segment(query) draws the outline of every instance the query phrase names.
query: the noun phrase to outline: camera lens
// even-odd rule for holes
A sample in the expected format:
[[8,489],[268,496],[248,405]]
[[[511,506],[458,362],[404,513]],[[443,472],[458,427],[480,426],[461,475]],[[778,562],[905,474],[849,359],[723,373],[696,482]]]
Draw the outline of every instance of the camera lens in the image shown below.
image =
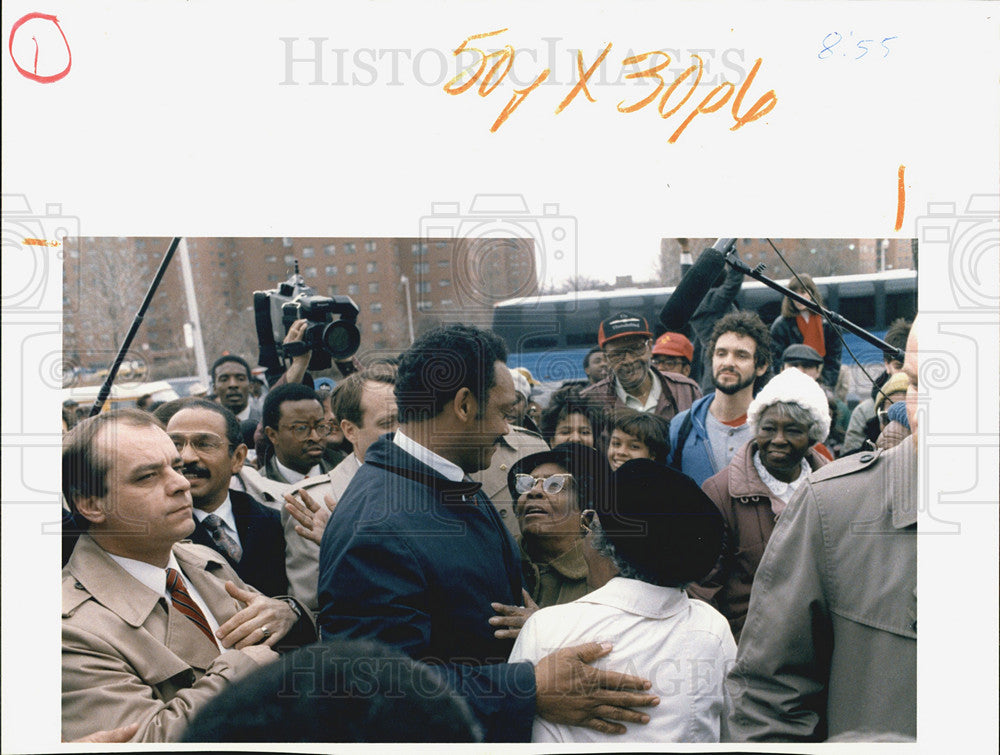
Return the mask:
[[360,332],[354,323],[341,320],[328,324],[323,331],[322,337],[325,350],[335,359],[345,359],[353,355],[360,346]]

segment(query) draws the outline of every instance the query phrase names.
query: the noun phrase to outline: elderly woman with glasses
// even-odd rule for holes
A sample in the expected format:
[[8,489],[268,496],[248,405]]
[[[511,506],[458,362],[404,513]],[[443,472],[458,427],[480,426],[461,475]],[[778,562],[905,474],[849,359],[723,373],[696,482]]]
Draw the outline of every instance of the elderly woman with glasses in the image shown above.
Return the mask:
[[726,544],[716,568],[701,584],[687,587],[692,595],[712,602],[728,620],[737,640],[746,618],[752,584],[756,571],[777,521],[794,493],[809,474],[828,462],[812,447],[827,437],[831,424],[826,394],[816,381],[798,370],[787,370],[771,379],[749,406],[748,415],[754,438],[738,451],[729,465],[704,483],[702,488],[720,510],[726,523]]
[[519,539],[524,580],[529,595],[541,607],[570,602],[589,592],[585,536],[588,532],[581,524],[581,512],[592,508],[596,486],[604,483],[610,470],[605,459],[592,448],[576,443],[566,443],[547,451],[526,456],[513,465],[508,475],[508,482],[521,532]]

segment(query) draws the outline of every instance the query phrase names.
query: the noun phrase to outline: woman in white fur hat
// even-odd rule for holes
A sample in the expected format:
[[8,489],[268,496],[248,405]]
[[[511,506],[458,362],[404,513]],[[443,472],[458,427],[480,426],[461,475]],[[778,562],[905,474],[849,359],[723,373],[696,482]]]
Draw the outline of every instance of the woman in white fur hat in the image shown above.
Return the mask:
[[737,641],[746,618],[753,579],[776,522],[795,491],[812,471],[829,462],[813,448],[827,437],[830,427],[829,407],[825,392],[814,379],[797,370],[786,370],[771,379],[755,398],[748,409],[748,420],[753,429],[754,438],[739,450],[727,468],[705,481],[702,488],[720,510],[727,524],[726,545],[717,567],[701,584],[688,586],[689,593],[714,604],[728,619]]

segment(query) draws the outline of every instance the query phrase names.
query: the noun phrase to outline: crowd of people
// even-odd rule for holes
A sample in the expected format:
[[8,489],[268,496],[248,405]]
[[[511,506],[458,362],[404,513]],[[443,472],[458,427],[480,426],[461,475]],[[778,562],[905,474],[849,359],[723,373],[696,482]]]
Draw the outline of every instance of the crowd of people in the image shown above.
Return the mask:
[[[283,377],[255,396],[251,366],[239,356],[223,355],[212,365],[210,394],[83,418],[66,406],[62,474],[64,501],[62,733],[63,740],[160,742],[435,741],[504,742],[690,742],[912,739],[916,736],[916,331],[905,320],[894,323],[885,339],[907,355],[888,354],[869,398],[851,407],[842,383],[839,336],[825,319],[788,301],[769,330],[756,314],[719,306],[690,333],[655,333],[642,315],[620,311],[602,322],[583,364],[586,381],[570,381],[545,397],[530,371],[509,368],[507,346],[492,332],[461,324],[430,329],[395,359],[339,362],[337,382],[308,374],[309,353],[292,358]],[[797,289],[818,301],[812,279],[801,275]],[[294,324],[285,341],[301,338],[302,323]]]

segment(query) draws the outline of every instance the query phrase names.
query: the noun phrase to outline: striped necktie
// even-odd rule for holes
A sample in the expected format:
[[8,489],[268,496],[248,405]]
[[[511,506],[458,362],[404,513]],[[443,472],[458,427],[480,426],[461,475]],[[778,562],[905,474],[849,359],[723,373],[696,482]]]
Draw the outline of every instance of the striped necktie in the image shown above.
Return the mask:
[[242,547],[225,531],[223,519],[214,514],[209,514],[202,521],[202,523],[212,538],[217,550],[230,559],[234,564],[238,564],[242,557]]
[[168,567],[166,571],[167,576],[166,585],[167,589],[170,594],[173,607],[196,624],[201,631],[217,646],[217,641],[204,614],[193,599],[188,591],[179,571],[175,569]]

